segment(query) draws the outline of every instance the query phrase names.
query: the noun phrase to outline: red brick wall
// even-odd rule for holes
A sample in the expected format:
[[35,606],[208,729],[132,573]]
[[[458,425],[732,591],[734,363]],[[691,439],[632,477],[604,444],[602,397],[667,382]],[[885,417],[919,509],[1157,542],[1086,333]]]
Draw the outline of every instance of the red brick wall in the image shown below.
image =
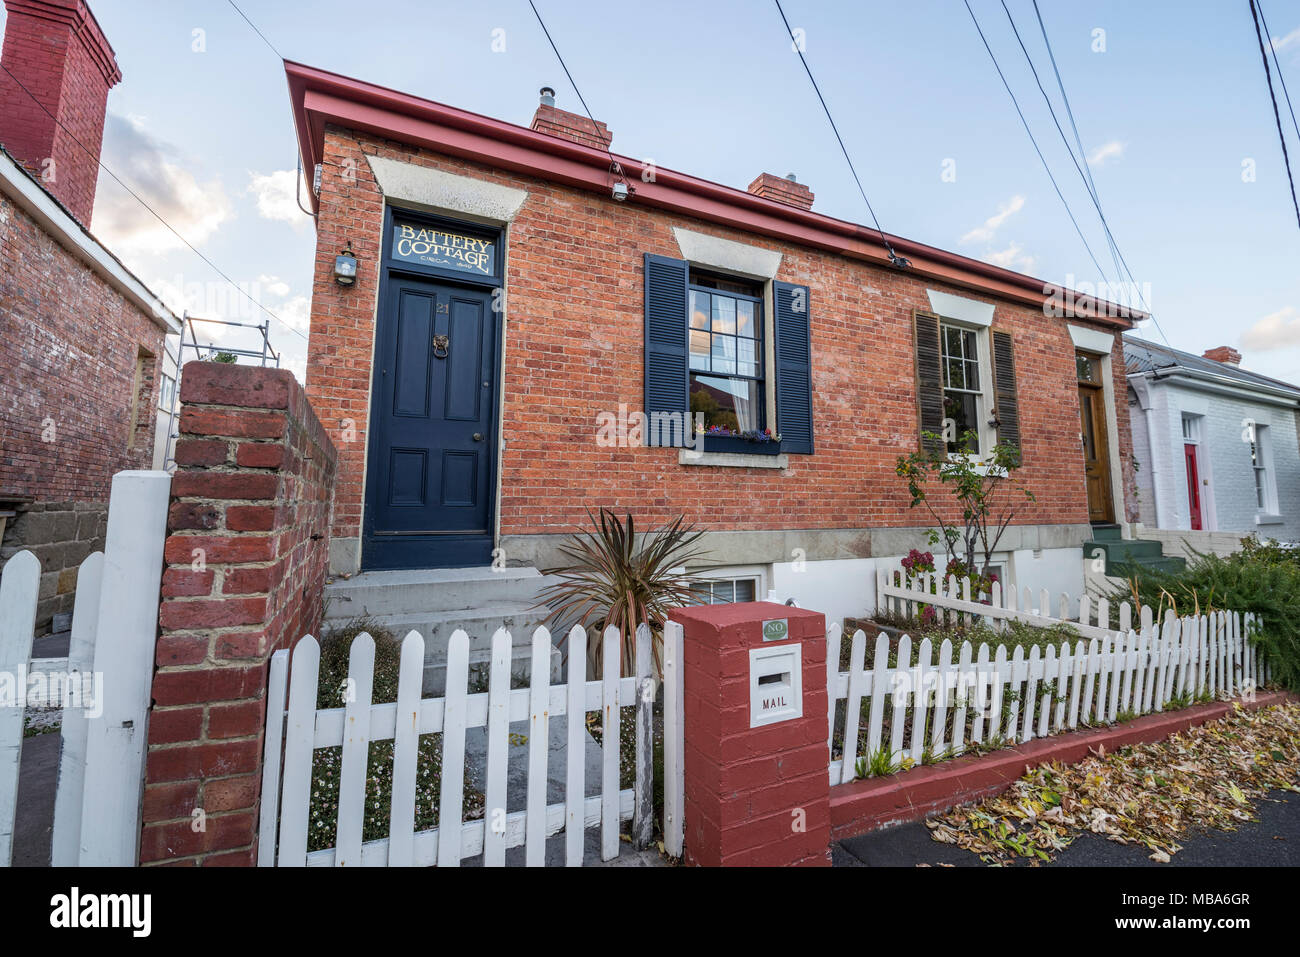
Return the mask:
[[0,140],[14,157],[42,176],[45,184],[81,223],[89,225],[93,208],[108,91],[122,78],[112,50],[84,0],[5,0],[7,14],[2,63],[21,81],[22,87],[7,73],[0,71]]
[[[994,302],[976,293],[790,244],[686,219],[522,175],[506,173],[366,135],[330,129],[326,137],[307,381],[309,394],[341,451],[334,531],[338,536],[358,536],[383,203],[362,151],[526,189],[529,196],[508,231],[506,347],[503,386],[505,450],[501,462],[500,530],[502,534],[565,532],[586,520],[584,506],[632,507],[640,518],[656,522],[682,513],[708,528],[740,529],[908,527],[924,523],[894,471],[894,460],[917,445],[912,310],[928,310],[927,287]],[[673,224],[784,253],[778,278],[811,286],[815,456],[792,455],[787,471],[680,467],[675,449],[597,447],[596,413],[643,407],[643,252],[679,257]],[[993,329],[1009,330],[1015,340],[1026,481],[1038,499],[1019,513],[1023,524],[1084,523],[1088,520],[1073,348],[1065,320],[1046,316],[1038,309],[997,301]],[[341,288],[332,279],[332,256],[350,239],[363,262],[356,286]],[[1122,474],[1131,476],[1127,406],[1118,403]],[[1124,396],[1123,359],[1118,343],[1113,354],[1117,396]],[[355,430],[344,442],[345,419]]]
[[[141,863],[251,864],[255,859],[268,660],[273,652],[319,629],[327,561],[331,497],[336,465],[334,448],[296,381],[288,371],[191,361],[182,370],[180,432],[168,527],[147,761]],[[195,808],[206,814],[206,831],[193,830]]]
[[[0,381],[0,495],[31,496],[43,501],[107,502],[113,472],[151,467],[159,381],[157,357],[163,353],[163,330],[146,311],[142,311],[58,243],[7,197],[0,196]],[[138,400],[135,391],[137,359],[142,349],[150,357]],[[132,409],[137,409],[137,425],[132,436]]]

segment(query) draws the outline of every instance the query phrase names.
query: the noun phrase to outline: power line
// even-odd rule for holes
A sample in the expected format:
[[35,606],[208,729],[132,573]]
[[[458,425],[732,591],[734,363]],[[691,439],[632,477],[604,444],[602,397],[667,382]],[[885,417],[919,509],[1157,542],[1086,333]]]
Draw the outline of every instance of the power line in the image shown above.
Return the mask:
[[1253,21],[1265,72],[1271,101],[1283,154],[1284,162],[1290,186],[1291,195],[1296,213],[1298,226],[1300,224],[1300,201],[1297,201],[1294,180],[1292,175],[1286,143],[1268,61],[1268,57],[1265,49],[1255,0],[1250,0],[1250,5]]
[[234,0],[228,0],[229,4],[236,12],[262,40],[266,45],[279,59],[283,60],[284,58],[275,46],[262,32],[243,12],[234,2]]
[[[565,74],[578,97],[584,111],[593,125],[593,133],[599,132],[599,125],[595,119],[558,48],[533,0],[529,0],[530,6]],[[611,172],[619,177],[622,182],[626,183],[626,179],[621,165],[614,156],[608,146],[609,140],[604,140],[605,150],[611,161]],[[635,192],[634,187],[628,186],[629,192]]]
[[1296,115],[1293,109],[1282,71],[1277,56],[1277,49],[1272,39],[1272,35],[1267,23],[1262,3],[1257,0],[1257,5],[1260,18],[1263,25],[1265,35],[1269,37],[1269,47],[1278,76],[1293,123],[1293,127],[1296,131],[1297,137],[1300,140],[1300,123],[1297,122]]
[[[1062,127],[1053,104],[1042,83],[1034,62],[1019,32],[1018,28],[1006,2],[1002,0],[1001,4],[1017,41],[1028,64],[1037,86],[1044,99],[1054,124],[1081,179],[1100,217],[1117,277],[1122,280],[1123,272],[1119,262],[1115,243],[1105,216],[1100,204],[1089,166],[1086,174],[1074,152]],[[1080,141],[1079,150],[1084,164],[1087,165],[1087,158]],[[1074,129],[1076,140],[1079,139],[1076,125]],[[1058,71],[1057,75],[1058,85],[1060,80]],[[1073,118],[1071,114],[1070,119],[1073,126]]]
[[[1079,160],[1075,160],[1075,166],[1084,182],[1102,223],[1115,266],[1118,279],[1122,280],[1127,276],[1130,286],[1167,346],[1173,347],[1146,299],[1115,238],[1101,204],[1100,198],[1068,97],[1038,5],[1037,0],[1032,0],[1036,16],[1052,68],[1079,153]],[[1046,103],[1067,150],[1074,160],[1074,154],[1057,118],[1054,107],[1041,82],[1032,59],[1021,37],[1009,9],[1004,0],[1002,5]]]
[[75,143],[106,173],[160,223],[206,264],[228,284],[259,309],[291,331],[305,340],[306,336],[273,312],[236,283],[208,257],[200,251],[159,214],[150,205],[107,166],[102,159],[84,145],[6,66],[0,62],[0,67],[29,98]]
[[807,74],[830,124],[877,231],[893,265],[899,268],[910,268],[910,261],[897,255],[887,238],[873,209],[836,124],[812,72],[802,49],[795,36],[779,0],[774,0],[794,47]]
[[1010,86],[992,50],[973,10],[968,0],[963,0],[974,25],[1013,104],[1025,130],[1056,193],[1066,210],[1067,214],[1099,275],[1109,283],[1102,268],[1089,245],[1042,152],[1015,95]]
[[[1140,287],[1110,230],[1109,224],[1101,210],[1100,199],[1082,141],[1044,22],[1036,0],[1032,0],[1040,30],[1082,161],[1091,195],[1101,217],[1113,254],[1118,260],[1117,270],[1121,267],[1143,307],[1167,346],[1172,349],[1172,345],[1142,292]],[[1150,349],[1146,348],[1148,359],[1154,362]]]

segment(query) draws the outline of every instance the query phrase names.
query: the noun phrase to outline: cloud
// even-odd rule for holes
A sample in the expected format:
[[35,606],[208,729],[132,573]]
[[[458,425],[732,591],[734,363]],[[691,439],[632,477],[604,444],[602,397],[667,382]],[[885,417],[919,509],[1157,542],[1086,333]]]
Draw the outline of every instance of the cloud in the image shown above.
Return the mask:
[[1101,145],[1092,151],[1088,158],[1089,164],[1095,166],[1103,165],[1108,159],[1122,157],[1125,146],[1122,142],[1113,140]]
[[1300,28],[1296,28],[1282,37],[1277,37],[1271,38],[1271,42],[1273,49],[1276,53],[1281,53],[1286,49],[1292,47],[1300,48]]
[[[308,332],[310,324],[310,297],[303,295],[296,295],[277,305],[271,307],[278,317],[291,327],[302,332]],[[273,331],[276,325],[272,323]]]
[[289,294],[291,288],[288,283],[277,276],[263,274],[258,277],[259,286],[271,295],[279,298],[283,298]]
[[996,231],[1008,218],[1021,210],[1025,204],[1025,198],[1021,195],[1015,195],[1006,203],[1000,205],[996,214],[986,220],[983,225],[972,230],[963,236],[960,241],[964,243],[977,241],[992,242]]
[[1033,256],[1024,255],[1022,247],[1013,241],[1003,250],[988,253],[984,258],[989,262],[1000,267],[1022,271],[1027,271],[1033,268],[1035,261]]
[[259,214],[265,219],[286,222],[297,228],[304,228],[311,220],[299,207],[297,193],[297,170],[276,170],[265,174],[249,170],[250,183],[246,191],[255,197]]
[[185,243],[159,221],[159,216],[194,246],[201,246],[232,214],[231,204],[219,179],[200,184],[193,173],[179,165],[184,161],[175,147],[147,132],[141,119],[109,114],[105,126],[103,160],[158,216],[154,217],[134,196],[106,174],[100,176],[93,216],[94,232],[108,246],[128,260],[184,248]]
[[1242,348],[1259,351],[1270,351],[1300,345],[1300,311],[1293,307],[1287,306],[1260,319],[1242,334],[1240,341]]

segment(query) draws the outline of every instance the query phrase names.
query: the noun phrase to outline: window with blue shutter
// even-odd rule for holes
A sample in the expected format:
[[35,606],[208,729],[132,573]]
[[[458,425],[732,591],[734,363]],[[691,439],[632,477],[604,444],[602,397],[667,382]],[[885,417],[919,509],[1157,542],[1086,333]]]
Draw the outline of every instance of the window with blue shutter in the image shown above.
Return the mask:
[[687,297],[688,269],[686,261],[646,253],[644,259],[645,287],[644,309],[645,319],[645,412],[648,417],[646,443],[652,445],[682,445],[689,423],[687,344]]
[[773,285],[777,426],[781,439],[781,452],[810,455],[813,451],[813,427],[809,288],[774,280]]

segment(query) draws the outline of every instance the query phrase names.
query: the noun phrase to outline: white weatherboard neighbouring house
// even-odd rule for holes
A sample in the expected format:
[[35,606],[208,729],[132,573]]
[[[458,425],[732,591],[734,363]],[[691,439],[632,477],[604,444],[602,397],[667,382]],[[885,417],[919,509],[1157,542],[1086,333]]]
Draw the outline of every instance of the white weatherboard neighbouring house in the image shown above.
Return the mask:
[[1126,335],[1125,348],[1134,454],[1137,463],[1140,519],[1148,527],[1176,530],[1226,531],[1288,541],[1300,540],[1300,388],[1240,368],[1240,353],[1222,346],[1200,357]]

